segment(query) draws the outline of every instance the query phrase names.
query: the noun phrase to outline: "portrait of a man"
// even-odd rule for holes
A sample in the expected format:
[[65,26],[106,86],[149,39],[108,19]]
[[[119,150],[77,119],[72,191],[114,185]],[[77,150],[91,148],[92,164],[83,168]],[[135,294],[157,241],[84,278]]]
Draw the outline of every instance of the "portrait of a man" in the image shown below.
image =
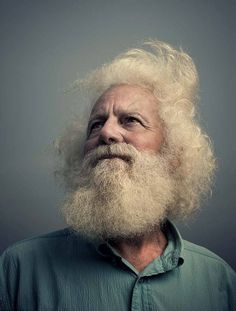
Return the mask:
[[69,228],[21,241],[2,254],[0,280],[1,288],[0,305],[2,310],[144,310],[146,305],[153,310],[189,310],[190,304],[192,310],[235,310],[236,277],[234,272],[224,260],[205,248],[184,240],[173,222],[177,219],[185,219],[197,209],[203,198],[209,194],[215,167],[215,160],[210,140],[198,125],[196,108],[198,97],[198,74],[192,58],[182,50],[178,50],[164,42],[152,40],[140,48],[128,50],[107,64],[89,74],[86,79],[74,83],[73,87],[87,89],[89,115],[86,128],[72,126],[58,141],[57,148],[63,161],[56,174],[64,181],[67,192],[63,205],[63,212]]
[[235,5],[232,1],[212,0],[207,1],[105,0],[94,1],[86,0],[51,1],[15,0],[0,2],[0,80],[0,143],[1,147],[0,202],[0,311],[190,311],[236,311],[235,204],[236,200],[235,185],[236,170],[235,115]]

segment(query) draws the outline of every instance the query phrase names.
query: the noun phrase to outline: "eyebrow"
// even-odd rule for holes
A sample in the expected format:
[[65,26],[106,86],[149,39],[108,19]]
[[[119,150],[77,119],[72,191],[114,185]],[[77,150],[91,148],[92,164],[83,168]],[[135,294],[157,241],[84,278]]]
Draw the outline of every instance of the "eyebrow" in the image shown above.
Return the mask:
[[[148,123],[148,121],[145,116],[144,116],[137,111],[122,110],[121,112],[120,110],[120,115],[122,116],[127,115],[131,115],[140,117],[143,121]],[[109,115],[105,112],[103,113],[95,113],[93,116],[92,114],[88,122],[88,126],[95,120],[103,120],[107,118],[108,116]]]
[[103,113],[96,113],[91,115],[89,119],[89,123],[91,120],[97,119],[100,119],[105,118],[109,115],[105,112]]
[[[130,103],[128,107],[126,108],[124,108],[118,111],[122,114],[129,113],[133,113],[137,114],[141,116],[140,112],[135,108],[137,107],[133,107],[138,103],[135,101],[131,103]],[[107,113],[105,112],[95,112],[94,114],[92,109],[91,114],[91,118],[102,117],[106,117],[107,115]]]

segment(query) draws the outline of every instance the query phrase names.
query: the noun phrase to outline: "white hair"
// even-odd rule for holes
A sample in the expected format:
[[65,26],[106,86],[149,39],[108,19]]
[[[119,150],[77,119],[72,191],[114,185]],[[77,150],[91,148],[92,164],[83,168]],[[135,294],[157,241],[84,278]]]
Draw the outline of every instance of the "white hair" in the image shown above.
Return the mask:
[[[165,133],[166,151],[174,155],[175,159],[175,163],[174,167],[175,171],[174,177],[178,183],[178,200],[176,203],[176,207],[169,216],[173,218],[182,218],[190,214],[199,207],[201,199],[210,192],[213,174],[215,169],[215,160],[210,140],[200,127],[197,118],[197,109],[199,81],[197,71],[193,61],[190,56],[181,49],[177,50],[168,44],[158,41],[152,41],[144,44],[145,49],[132,49],[120,55],[111,62],[94,71],[84,80],[76,80],[72,88],[86,90],[86,96],[90,104],[89,111],[98,98],[110,87],[121,84],[136,85],[150,90],[157,100],[160,116],[163,121]],[[71,187],[73,183],[70,173],[79,169],[81,158],[81,141],[79,141],[78,128],[77,124],[73,129],[67,132],[61,139],[59,143],[59,148],[63,155],[65,160],[60,172],[67,184]]]

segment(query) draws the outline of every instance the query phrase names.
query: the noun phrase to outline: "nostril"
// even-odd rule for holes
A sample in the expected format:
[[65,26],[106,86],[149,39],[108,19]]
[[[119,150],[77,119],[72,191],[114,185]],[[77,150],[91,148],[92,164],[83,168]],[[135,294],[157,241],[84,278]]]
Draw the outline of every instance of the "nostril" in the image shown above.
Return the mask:
[[108,144],[104,141],[106,140],[99,140],[99,145],[106,145]]
[[117,142],[115,138],[109,137],[104,137],[100,136],[99,143],[99,145],[109,145]]
[[112,144],[112,143],[116,143],[116,140],[112,138],[108,138],[108,142]]
[[100,131],[99,138],[99,144],[102,145],[109,145],[115,143],[121,142],[121,133],[119,131],[106,127],[102,127],[104,128]]

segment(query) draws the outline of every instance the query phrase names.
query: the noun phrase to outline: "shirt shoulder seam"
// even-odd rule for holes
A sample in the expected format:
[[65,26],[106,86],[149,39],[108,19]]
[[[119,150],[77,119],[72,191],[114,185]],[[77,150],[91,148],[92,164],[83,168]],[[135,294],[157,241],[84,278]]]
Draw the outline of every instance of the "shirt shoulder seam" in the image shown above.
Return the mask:
[[215,260],[222,263],[227,264],[223,259],[218,256],[214,254],[210,255],[212,254],[208,254],[203,252],[199,250],[195,250],[187,246],[184,246],[184,249],[187,251],[191,252],[196,253],[205,257],[207,257]]
[[30,238],[24,239],[20,241],[16,242],[12,245],[8,247],[5,251],[7,253],[12,250],[18,246],[22,245],[35,240],[41,240],[48,239],[61,238],[66,237],[72,235],[72,233],[70,229],[68,228],[64,228],[66,229],[59,230],[51,233],[41,234],[43,235],[34,236]]

